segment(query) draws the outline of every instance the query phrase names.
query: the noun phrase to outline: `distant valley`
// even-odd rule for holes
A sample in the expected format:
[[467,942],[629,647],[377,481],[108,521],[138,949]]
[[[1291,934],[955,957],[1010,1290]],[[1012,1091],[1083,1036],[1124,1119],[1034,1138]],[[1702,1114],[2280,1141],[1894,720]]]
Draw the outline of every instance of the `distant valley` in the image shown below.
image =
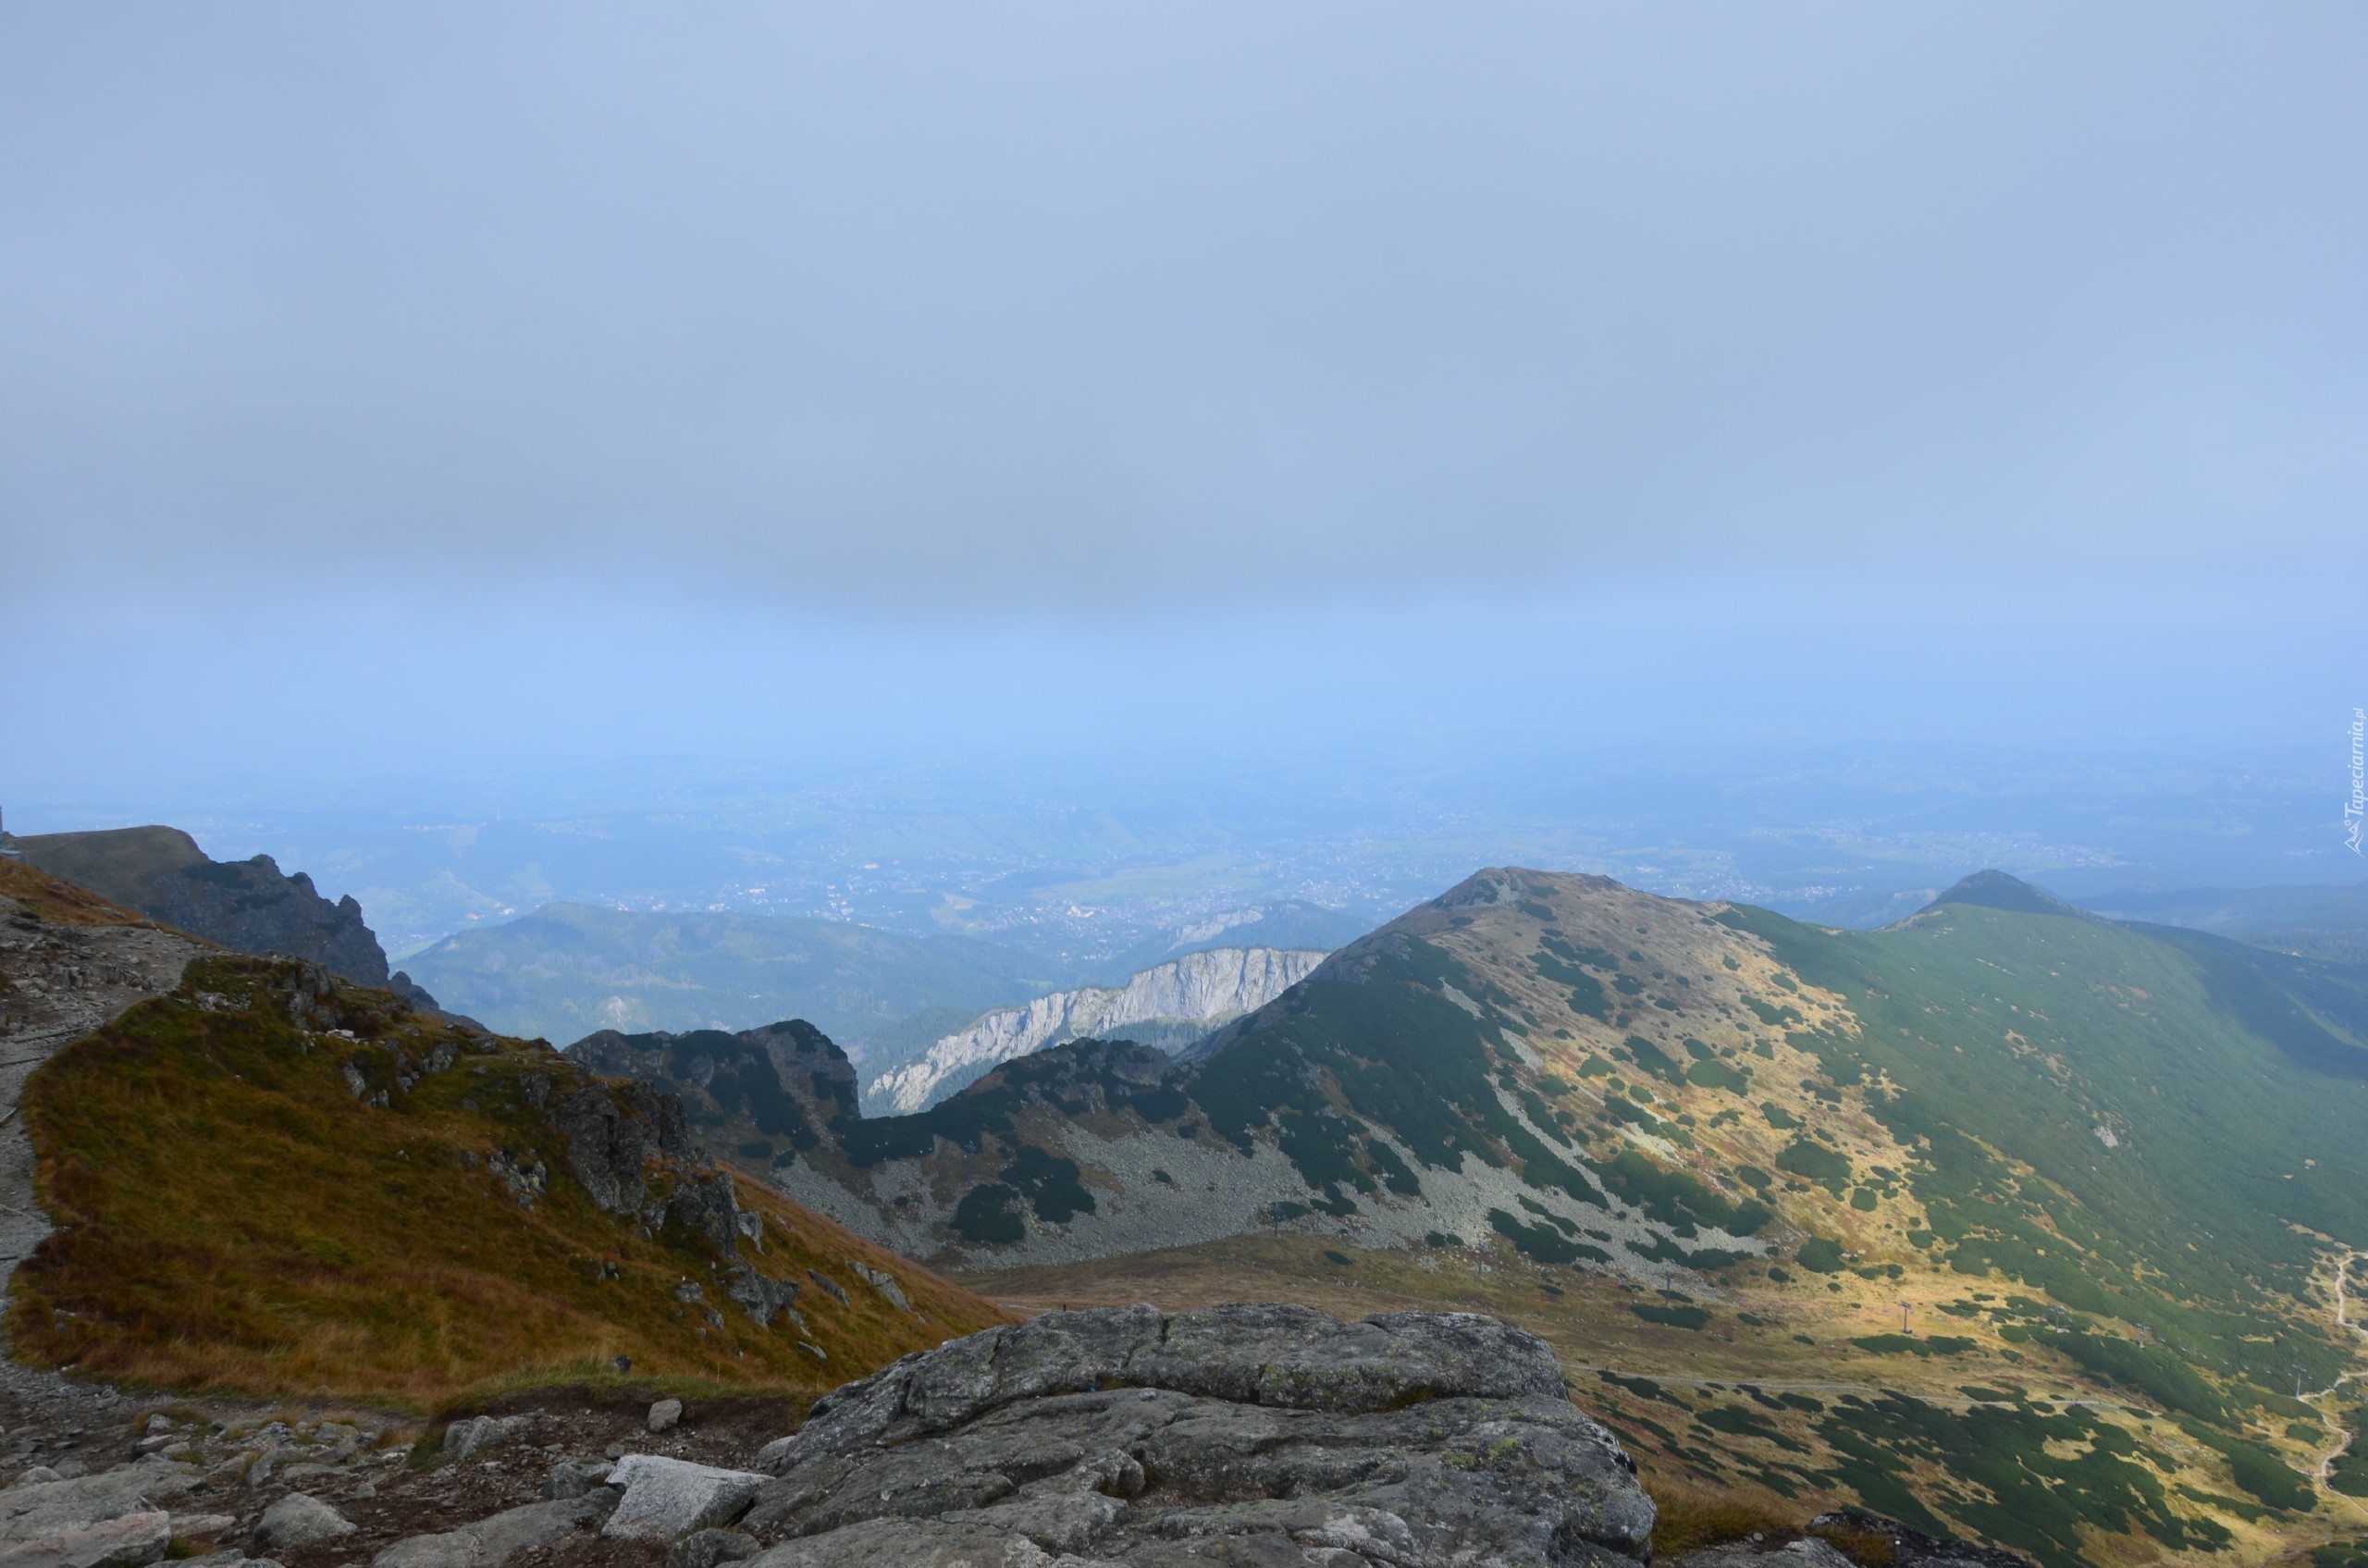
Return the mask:
[[1029,1001],[1067,978],[1028,956],[976,939],[949,935],[915,938],[838,921],[717,912],[652,914],[555,903],[509,922],[465,931],[408,959],[411,973],[450,1005],[502,1031],[567,1042],[601,1029],[684,1031],[800,1018],[811,1021],[860,1054],[909,1054],[991,1008]]

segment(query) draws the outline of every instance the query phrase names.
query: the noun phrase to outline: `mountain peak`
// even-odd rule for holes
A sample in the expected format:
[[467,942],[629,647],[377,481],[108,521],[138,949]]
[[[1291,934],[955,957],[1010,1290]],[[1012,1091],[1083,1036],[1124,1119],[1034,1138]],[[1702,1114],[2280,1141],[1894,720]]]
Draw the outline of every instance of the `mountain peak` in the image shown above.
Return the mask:
[[2015,912],[2065,915],[2089,919],[2087,913],[2008,873],[1994,870],[1983,870],[1966,876],[1926,906],[1928,911],[1952,903],[1995,908]]

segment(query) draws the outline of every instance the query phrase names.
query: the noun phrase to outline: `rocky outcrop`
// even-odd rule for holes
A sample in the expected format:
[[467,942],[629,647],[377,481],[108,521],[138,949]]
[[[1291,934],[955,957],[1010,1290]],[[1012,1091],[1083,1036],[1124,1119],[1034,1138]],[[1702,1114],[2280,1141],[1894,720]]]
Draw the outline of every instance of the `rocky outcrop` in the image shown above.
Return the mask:
[[390,980],[386,956],[351,895],[332,903],[321,895],[306,873],[283,874],[267,854],[235,862],[214,862],[182,830],[155,826],[100,832],[34,835],[15,841],[25,861],[179,929],[241,953],[287,955],[317,963],[342,977],[369,986],[387,987]]
[[694,1151],[679,1102],[641,1083],[612,1085],[594,1082],[581,1088],[560,1105],[554,1120],[566,1142],[571,1170],[600,1209],[614,1214],[637,1214],[648,1197],[643,1164],[651,1152],[689,1157]]
[[740,1528],[776,1545],[755,1561],[772,1568],[823,1568],[884,1562],[1262,1563],[1570,1565],[1643,1562],[1655,1512],[1614,1438],[1570,1403],[1551,1352],[1535,1337],[1493,1319],[1462,1314],[1390,1314],[1347,1325],[1297,1305],[1237,1305],[1174,1315],[1145,1307],[1058,1314],[963,1339],[899,1363],[817,1403],[800,1432],[766,1448],[758,1466],[777,1477],[758,1491]]
[[858,1114],[855,1070],[843,1052],[810,1023],[793,1019],[737,1032],[715,1031],[633,1034],[600,1030],[566,1048],[568,1058],[595,1072],[641,1080],[692,1105],[697,1120],[728,1130],[727,1145],[749,1131],[763,1137],[788,1157],[815,1147],[831,1125]]
[[1067,1041],[1131,1029],[1157,1035],[1179,1033],[1190,1039],[1223,1022],[1264,1006],[1313,971],[1326,956],[1321,951],[1230,946],[1194,953],[1139,972],[1122,988],[1092,987],[1054,993],[1025,1005],[988,1013],[960,1031],[940,1038],[920,1058],[874,1078],[867,1092],[879,1115],[912,1114],[936,1103],[1003,1063]]

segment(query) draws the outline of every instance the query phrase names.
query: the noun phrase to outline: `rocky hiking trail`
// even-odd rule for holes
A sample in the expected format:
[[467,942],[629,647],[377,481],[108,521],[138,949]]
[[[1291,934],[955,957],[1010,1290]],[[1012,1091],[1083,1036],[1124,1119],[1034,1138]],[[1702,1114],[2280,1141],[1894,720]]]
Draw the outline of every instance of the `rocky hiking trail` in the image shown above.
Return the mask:
[[140,1001],[172,990],[189,960],[212,948],[11,862],[0,863],[0,1274],[11,1272],[53,1228],[36,1204],[34,1153],[18,1111],[19,1097],[30,1076],[56,1053]]

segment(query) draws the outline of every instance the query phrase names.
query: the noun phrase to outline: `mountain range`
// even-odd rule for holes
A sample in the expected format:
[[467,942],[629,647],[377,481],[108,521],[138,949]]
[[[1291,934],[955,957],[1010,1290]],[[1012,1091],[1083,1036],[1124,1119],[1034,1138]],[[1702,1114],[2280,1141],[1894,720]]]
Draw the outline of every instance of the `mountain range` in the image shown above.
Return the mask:
[[[797,1116],[767,1167],[783,1191],[857,1231],[1013,1301],[1234,1298],[1248,1275],[1308,1300],[1459,1300],[1523,1318],[1605,1377],[1605,1410],[1694,1482],[1784,1496],[1844,1486],[1900,1516],[2021,1546],[2045,1562],[2087,1562],[2103,1536],[2144,1551],[2267,1553],[2317,1501],[2309,1475],[2368,1488],[2340,1452],[2359,1419],[2342,1383],[2362,1348],[2337,1316],[2337,1286],[2368,1243],[2368,974],[2185,931],[2103,920],[1996,872],[1971,878],[1887,931],[1832,932],[1745,906],[1661,899],[1601,879],[1502,868],[1483,872],[1338,952],[1284,994],[1175,1059],[1125,1040],[1084,1040],[1017,1058],[922,1113],[864,1118],[839,1064],[780,1081]],[[2011,1467],[1968,1487],[1957,1475],[1996,1450]]]
[[[0,1028],[18,1048],[0,1084],[0,1176],[29,1230],[9,1326],[19,1352],[108,1377],[240,1391],[430,1402],[535,1378],[614,1380],[613,1358],[713,1387],[815,1391],[1015,1309],[1290,1301],[1342,1317],[1440,1309],[1484,1313],[1534,1330],[1642,1468],[1673,1541],[1782,1535],[1836,1501],[2022,1550],[2043,1564],[2288,1561],[2368,1525],[2360,1296],[2368,1277],[2368,970],[2177,927],[2100,918],[1998,872],[1972,875],[1887,930],[1837,932],[1739,904],[1662,899],[1598,877],[1492,868],[1323,957],[1207,948],[1158,964],[1143,984],[1012,1004],[969,1049],[1034,1046],[916,1113],[865,1117],[857,1062],[810,1017],[750,1030],[597,1031],[563,1052],[487,1031],[294,957],[237,957],[16,861],[0,862]],[[917,957],[855,947],[808,959],[849,995]],[[738,935],[683,921],[647,967],[679,974]],[[1197,1026],[1260,989],[1267,999],[1212,1031]]]

